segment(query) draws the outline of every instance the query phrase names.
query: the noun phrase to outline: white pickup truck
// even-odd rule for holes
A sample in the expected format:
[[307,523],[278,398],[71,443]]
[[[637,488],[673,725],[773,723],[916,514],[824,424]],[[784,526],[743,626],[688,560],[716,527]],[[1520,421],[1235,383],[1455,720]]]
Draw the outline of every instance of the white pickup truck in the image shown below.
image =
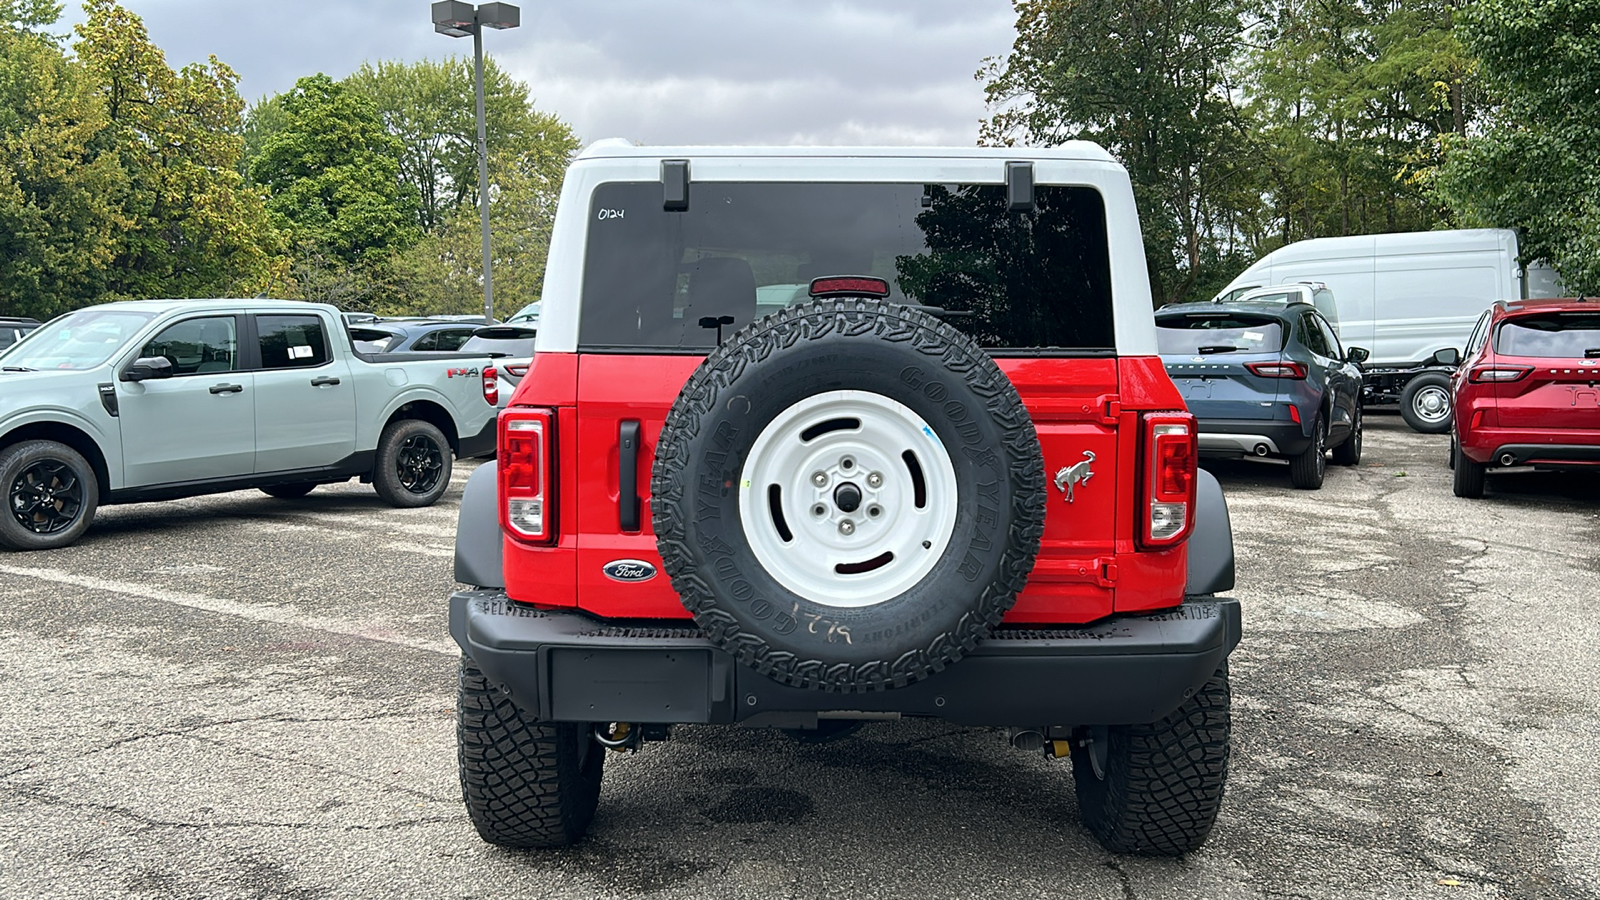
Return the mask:
[[251,488],[279,497],[302,497],[316,486],[360,477],[395,507],[425,506],[436,502],[448,487],[453,457],[486,455],[494,451],[496,410],[484,372],[488,359],[470,354],[365,354],[355,351],[340,313],[331,306],[290,301],[221,299],[128,301],[91,307],[58,317],[0,355],[0,488],[6,507],[0,518],[0,546],[27,551],[69,545],[85,533],[99,505],[157,500]]

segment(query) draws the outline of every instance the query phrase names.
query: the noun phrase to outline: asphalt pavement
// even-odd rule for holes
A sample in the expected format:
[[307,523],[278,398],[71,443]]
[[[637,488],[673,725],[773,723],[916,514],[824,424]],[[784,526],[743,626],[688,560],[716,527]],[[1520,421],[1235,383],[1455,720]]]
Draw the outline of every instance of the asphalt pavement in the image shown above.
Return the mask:
[[588,840],[563,852],[510,853],[480,842],[460,805],[453,732],[457,654],[445,628],[455,516],[467,463],[443,503],[424,510],[392,510],[355,482],[285,502],[253,492],[105,509],[80,545],[49,553],[0,553],[0,897],[789,897],[1338,898],[1590,898],[1600,887],[1600,478],[1535,473],[1492,476],[1484,501],[1453,498],[1444,437],[1412,434],[1395,416],[1370,415],[1362,466],[1331,469],[1321,492],[1292,490],[1286,467],[1257,461],[1216,464],[1233,516],[1246,635],[1231,664],[1235,706],[1232,772],[1222,815],[1207,846],[1181,861],[1120,858],[1102,851],[1079,825],[1069,766],[1007,747],[1003,732],[916,721],[876,723],[832,744],[799,744],[777,731],[686,727],[635,755],[609,755],[599,812]]

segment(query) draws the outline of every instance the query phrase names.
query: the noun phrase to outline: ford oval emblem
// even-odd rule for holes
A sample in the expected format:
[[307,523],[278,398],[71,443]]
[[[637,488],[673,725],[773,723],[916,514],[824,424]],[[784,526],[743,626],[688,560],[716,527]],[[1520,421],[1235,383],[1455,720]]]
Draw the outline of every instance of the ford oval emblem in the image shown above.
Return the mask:
[[656,576],[657,570],[653,565],[645,561],[630,559],[614,560],[605,565],[602,570],[607,577],[613,580],[621,582],[644,582]]

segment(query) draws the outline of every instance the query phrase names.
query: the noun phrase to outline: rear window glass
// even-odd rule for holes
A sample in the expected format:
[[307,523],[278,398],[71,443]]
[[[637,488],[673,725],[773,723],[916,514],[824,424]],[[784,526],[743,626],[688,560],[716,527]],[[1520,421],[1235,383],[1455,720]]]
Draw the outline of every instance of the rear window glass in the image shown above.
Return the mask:
[[461,348],[462,352],[499,354],[508,357],[532,357],[534,353],[535,338],[497,337],[474,335]]
[[319,366],[331,361],[321,321],[317,316],[291,315],[260,315],[256,318],[262,367],[266,369],[298,368]]
[[990,349],[1108,350],[1115,347],[1104,204],[1096,190],[1080,187],[1038,186],[1036,212],[1008,213],[1003,185],[755,183],[693,183],[687,212],[664,212],[660,182],[602,184],[594,193],[584,277],[579,343],[584,349],[703,353],[717,342],[716,320],[732,315],[724,336],[767,314],[807,299],[811,279],[831,275],[871,275],[889,282],[892,302],[939,308],[948,322]]
[[1278,352],[1283,346],[1283,330],[1277,319],[1226,314],[1191,315],[1159,318],[1157,322],[1158,349],[1161,354],[1207,354],[1233,352]]
[[1501,355],[1548,358],[1600,358],[1600,313],[1555,313],[1524,316],[1508,320],[1501,325],[1497,334],[1495,348]]

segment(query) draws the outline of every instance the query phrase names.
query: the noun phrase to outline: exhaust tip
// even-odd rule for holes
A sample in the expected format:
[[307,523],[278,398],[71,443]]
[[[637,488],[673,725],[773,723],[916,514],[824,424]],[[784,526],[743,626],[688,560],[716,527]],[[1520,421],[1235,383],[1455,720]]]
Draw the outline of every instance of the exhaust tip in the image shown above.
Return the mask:
[[1516,457],[1511,453],[1508,452],[1501,455],[1499,459],[1500,464],[1506,467],[1513,466],[1516,462]]
[[1017,749],[1029,752],[1037,752],[1043,750],[1047,743],[1045,735],[1039,731],[1031,729],[1019,729],[1013,731],[1010,737],[1010,743]]
[[1265,443],[1257,443],[1253,449],[1254,454],[1259,457],[1264,457],[1268,455],[1269,449]]

